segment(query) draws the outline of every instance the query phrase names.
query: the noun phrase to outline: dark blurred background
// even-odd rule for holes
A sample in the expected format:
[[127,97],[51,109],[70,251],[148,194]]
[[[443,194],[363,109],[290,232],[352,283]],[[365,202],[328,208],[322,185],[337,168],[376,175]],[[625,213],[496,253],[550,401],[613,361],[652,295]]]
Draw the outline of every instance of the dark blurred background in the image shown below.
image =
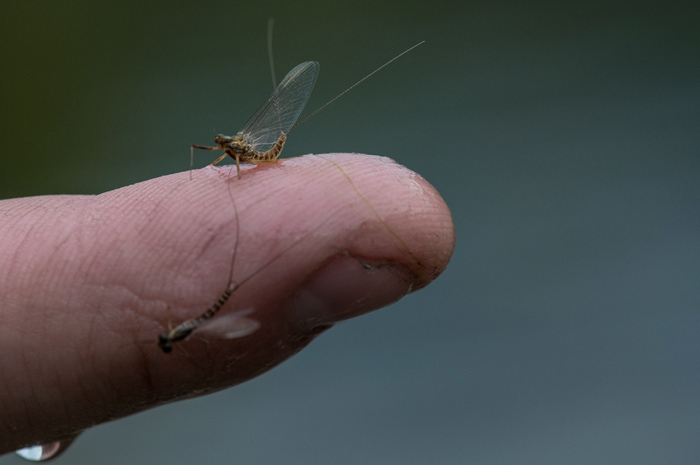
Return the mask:
[[[454,214],[458,245],[448,270],[434,284],[386,309],[336,326],[290,361],[246,385],[200,399],[175,404],[88,430],[57,463],[90,464],[216,463],[273,464],[700,464],[700,16],[697,2],[387,2],[362,0],[350,3],[312,1],[239,3],[233,2],[3,2],[0,8],[0,198],[49,194],[95,194],[149,178],[189,169],[189,144],[210,144],[216,133],[234,134],[272,90],[266,52],[266,19],[275,17],[274,45],[278,80],[295,65],[308,59],[321,62],[321,75],[306,111],[314,109],[394,55],[423,39],[428,41],[295,130],[283,155],[348,151],[389,156],[423,175],[441,192]],[[199,154],[196,166],[204,166],[212,157]],[[1,465],[20,461],[7,455]]]

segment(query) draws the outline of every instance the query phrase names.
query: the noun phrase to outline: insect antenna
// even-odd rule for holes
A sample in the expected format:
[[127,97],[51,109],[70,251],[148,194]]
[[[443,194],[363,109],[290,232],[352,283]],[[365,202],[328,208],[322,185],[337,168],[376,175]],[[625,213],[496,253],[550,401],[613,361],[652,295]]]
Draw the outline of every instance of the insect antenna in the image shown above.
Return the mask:
[[274,66],[273,49],[272,41],[273,39],[273,34],[274,18],[270,17],[268,20],[267,41],[269,62],[272,80],[273,90],[277,88],[276,82],[276,78]]

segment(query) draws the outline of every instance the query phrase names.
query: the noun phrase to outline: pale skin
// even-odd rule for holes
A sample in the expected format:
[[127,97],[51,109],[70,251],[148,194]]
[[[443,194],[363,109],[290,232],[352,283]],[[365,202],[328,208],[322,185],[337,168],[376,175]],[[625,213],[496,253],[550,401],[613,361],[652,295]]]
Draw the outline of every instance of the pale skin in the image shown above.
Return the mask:
[[[191,181],[187,172],[166,176],[95,196],[47,196],[0,201],[0,449],[0,453],[73,435],[92,426],[166,403],[229,387],[252,378],[283,362],[336,322],[378,309],[431,282],[446,266],[455,245],[454,225],[447,206],[433,187],[418,175],[388,159],[348,153],[289,159],[257,166],[241,165],[241,180],[229,166],[196,170]],[[169,327],[197,315],[217,300],[227,285],[237,226],[241,228],[233,282],[241,281],[272,260],[271,264],[239,288],[221,310],[221,315],[251,306],[261,329],[245,337],[228,340],[192,339],[178,343],[170,354],[160,353],[155,338]],[[239,212],[238,226],[235,222],[229,187]]]

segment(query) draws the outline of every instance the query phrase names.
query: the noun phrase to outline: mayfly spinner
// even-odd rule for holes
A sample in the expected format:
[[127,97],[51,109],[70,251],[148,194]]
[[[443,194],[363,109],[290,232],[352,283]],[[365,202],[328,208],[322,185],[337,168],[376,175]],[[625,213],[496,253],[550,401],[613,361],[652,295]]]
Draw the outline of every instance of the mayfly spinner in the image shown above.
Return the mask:
[[220,317],[214,318],[224,305],[239,288],[263,271],[300,243],[308,236],[316,232],[326,221],[322,222],[296,240],[242,280],[234,284],[233,279],[234,269],[240,237],[240,232],[238,212],[233,196],[229,188],[229,194],[233,203],[236,225],[236,235],[229,274],[227,287],[218,299],[208,308],[198,316],[187,320],[159,335],[157,339],[157,345],[164,353],[170,353],[174,344],[189,339],[195,331],[206,327],[226,339],[231,339],[243,337],[253,333],[260,327],[260,323],[256,320],[248,317],[255,309],[249,308],[237,311]]
[[[187,320],[166,332],[159,334],[157,341],[159,348],[165,353],[171,353],[173,344],[189,339],[192,333],[203,325],[210,322],[231,296],[236,289],[260,271],[260,269],[237,285],[233,285],[233,275],[240,236],[240,226],[237,206],[229,186],[228,192],[232,202],[236,227],[236,233],[227,286],[225,290],[215,303],[198,316]],[[257,321],[246,317],[253,309],[246,309],[234,313],[228,316],[235,326],[229,328],[225,337],[230,339],[245,336],[257,330],[260,325]]]
[[319,62],[310,61],[302,63],[291,70],[273,92],[264,104],[256,111],[243,128],[234,136],[217,135],[214,140],[216,147],[191,144],[191,156],[193,160],[193,149],[220,150],[225,153],[211,164],[215,165],[229,155],[235,160],[238,176],[240,180],[240,162],[258,163],[275,162],[281,153],[289,132],[383,68],[426,41],[422,41],[393,58],[342,92],[302,120],[295,124],[307,102],[317,79],[320,68]]

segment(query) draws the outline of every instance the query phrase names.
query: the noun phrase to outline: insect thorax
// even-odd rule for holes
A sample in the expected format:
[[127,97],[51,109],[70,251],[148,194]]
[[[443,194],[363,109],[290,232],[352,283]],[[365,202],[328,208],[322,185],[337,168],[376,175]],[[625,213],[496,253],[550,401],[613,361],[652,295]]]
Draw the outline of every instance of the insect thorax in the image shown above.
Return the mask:
[[238,155],[241,159],[246,158],[250,154],[254,153],[254,149],[250,145],[246,139],[238,135],[231,137],[227,137],[227,141],[221,145],[221,149],[227,153],[231,155]]

